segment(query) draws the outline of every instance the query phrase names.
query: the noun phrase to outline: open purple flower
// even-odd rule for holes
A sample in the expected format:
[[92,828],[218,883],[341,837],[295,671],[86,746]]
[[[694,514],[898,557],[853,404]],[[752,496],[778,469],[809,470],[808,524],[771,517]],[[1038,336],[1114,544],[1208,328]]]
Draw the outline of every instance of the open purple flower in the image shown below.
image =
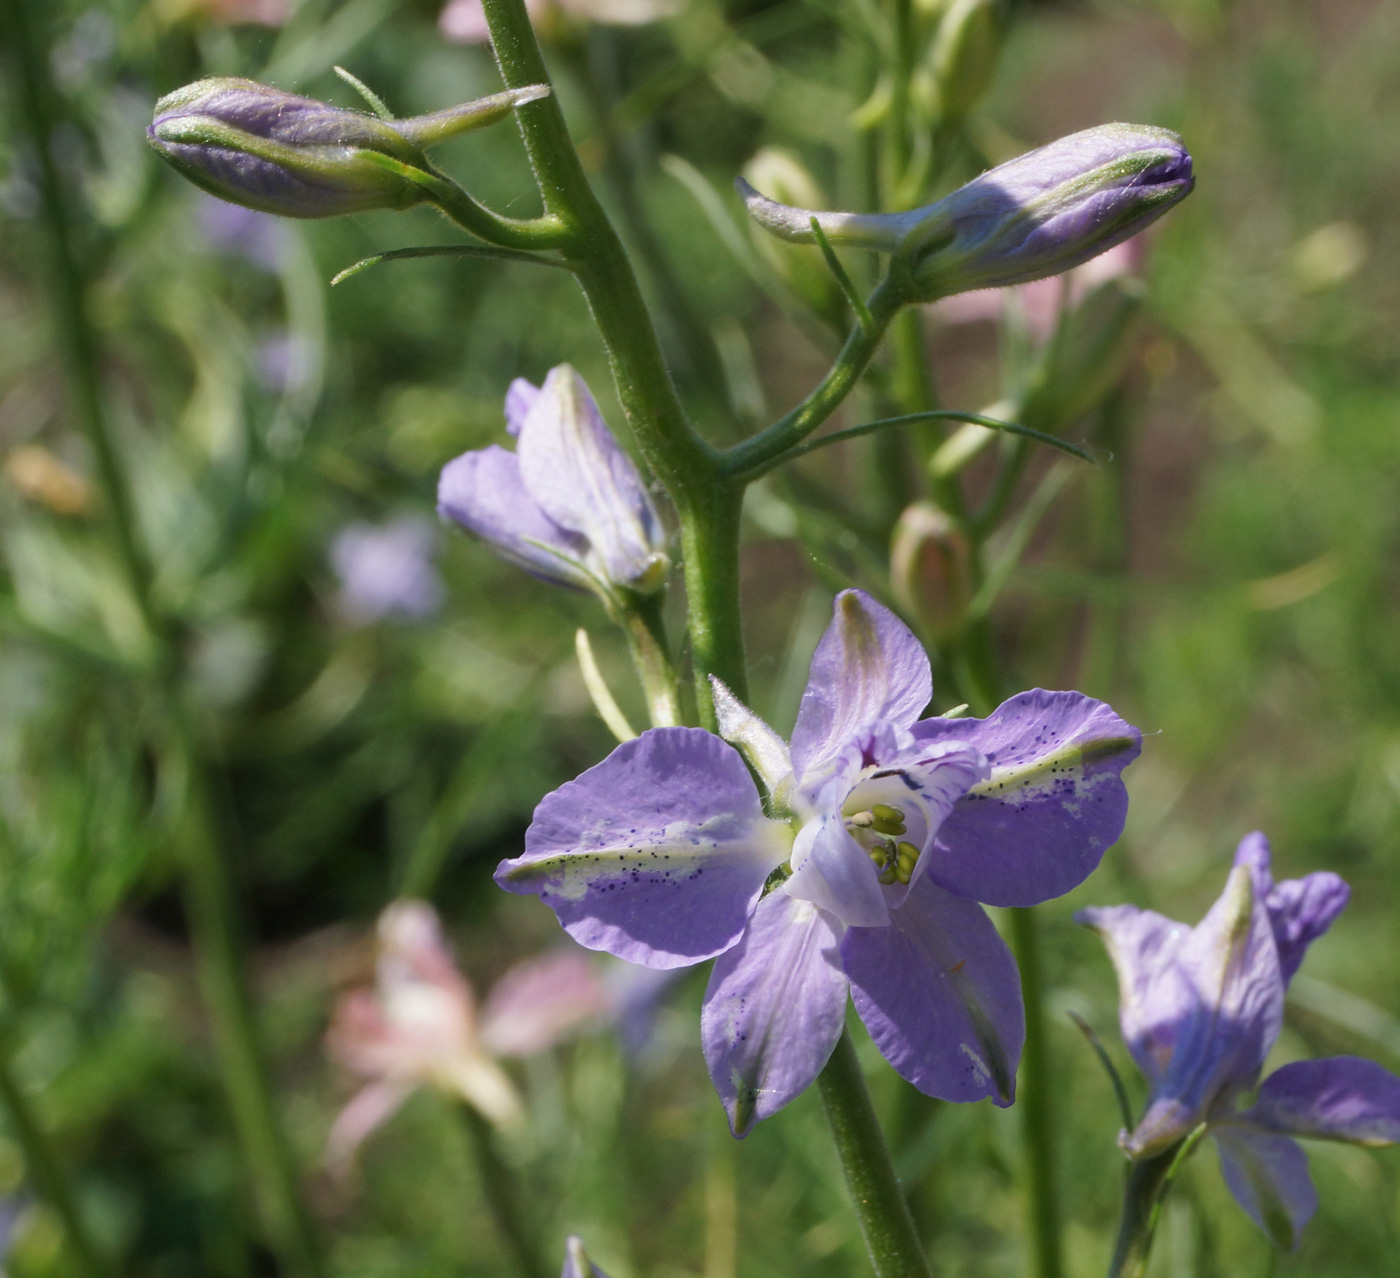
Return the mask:
[[438,512],[486,540],[498,554],[546,581],[591,589],[607,600],[616,587],[647,594],[661,586],[669,569],[665,530],[636,467],[611,434],[586,384],[570,365],[553,368],[540,388],[521,378],[512,382],[505,401],[506,429],[519,439],[515,453],[496,445],[460,455],[443,469],[438,490]]
[[1216,1143],[1226,1181],[1239,1204],[1281,1247],[1293,1247],[1317,1205],[1303,1150],[1291,1137],[1306,1136],[1380,1146],[1400,1140],[1400,1078],[1367,1060],[1352,1056],[1293,1062],[1265,1078],[1251,1107],[1241,1110],[1237,1102],[1257,1085],[1264,1061],[1280,1033],[1286,988],[1311,942],[1324,933],[1348,902],[1349,888],[1337,875],[1324,872],[1274,884],[1267,839],[1256,831],[1241,842],[1223,895],[1194,929],[1154,913],[1127,905],[1083,910],[1075,917],[1103,936],[1120,979],[1120,1024],[1129,1052],[1152,1086],[1144,1115],[1133,1131],[1120,1134],[1119,1144],[1132,1159],[1166,1152],[1204,1123]]
[[[679,967],[717,956],[701,1021],[706,1062],[737,1137],[793,1099],[817,1077],[843,1031],[847,991],[883,1054],[916,1088],[951,1100],[1011,1103],[1024,1026],[1018,974],[1010,954],[979,903],[1023,907],[1061,894],[1083,881],[1121,831],[1128,800],[1119,773],[1138,753],[1141,735],[1103,704],[1075,693],[1032,691],[1013,697],[986,719],[918,718],[933,694],[929,661],[911,632],[893,614],[859,591],[844,591],[815,655],[790,746],[716,683],[722,738],[694,728],[649,730],[540,802],[522,856],[502,863],[495,877],[506,890],[540,895],[580,943],[653,968]],[[744,759],[745,755],[768,790],[768,809]]]

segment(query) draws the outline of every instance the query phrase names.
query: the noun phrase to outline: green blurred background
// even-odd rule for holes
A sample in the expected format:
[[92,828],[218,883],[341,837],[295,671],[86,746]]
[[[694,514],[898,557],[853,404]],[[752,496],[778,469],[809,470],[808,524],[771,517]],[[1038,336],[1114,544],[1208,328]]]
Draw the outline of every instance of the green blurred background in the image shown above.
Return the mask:
[[[330,67],[342,62],[403,114],[446,107],[498,86],[488,51],[443,40],[433,0],[249,3],[232,0],[59,0],[39,6],[55,95],[54,139],[100,343],[101,384],[180,659],[179,680],[236,866],[279,1101],[338,1275],[508,1275],[454,1106],[425,1090],[369,1142],[350,1186],[316,1172],[329,1122],[352,1089],[320,1047],[334,994],[369,973],[371,921],[406,886],[438,905],[475,986],[561,939],[550,912],[491,885],[494,862],[517,851],[534,802],[610,748],[576,668],[572,634],[584,625],[626,712],[643,721],[623,649],[595,602],[533,581],[431,516],[438,468],[461,451],[503,439],[501,404],[509,380],[574,362],[620,429],[600,344],[572,280],[515,264],[443,259],[386,264],[328,290],[337,270],[384,248],[453,240],[434,213],[370,214],[322,224],[234,220],[158,164],[142,137],[155,97],[203,74],[241,74],[355,106]],[[1107,700],[1146,732],[1125,838],[1083,888],[1043,909],[1068,1275],[1089,1278],[1106,1267],[1121,1178],[1112,1092],[1066,1012],[1084,1014],[1118,1058],[1115,984],[1098,941],[1069,922],[1078,905],[1130,901],[1194,922],[1218,892],[1238,837],[1265,828],[1281,876],[1331,868],[1353,883],[1353,904],[1297,981],[1277,1059],[1355,1050],[1400,1068],[1400,389],[1395,334],[1400,317],[1400,4],[1393,0],[1107,0],[1015,6],[997,75],[969,123],[960,176],[1060,134],[1112,119],[1180,130],[1195,158],[1198,190],[1152,237],[1144,312],[1121,388],[1072,438],[1098,438],[1106,464],[1076,469],[997,601],[994,641],[1017,686],[1076,687]],[[1,1052],[49,1132],[96,1237],[131,1276],[275,1274],[242,1185],[188,953],[148,636],[124,586],[59,346],[35,158],[10,92],[0,140],[0,914]],[[831,347],[822,324],[775,300],[729,184],[762,146],[799,153],[837,208],[861,203],[864,159],[851,117],[869,92],[872,55],[850,32],[845,0],[695,0],[653,23],[623,28],[546,15],[547,51],[580,148],[635,254],[684,395],[713,439],[732,439],[805,393]],[[736,1146],[703,1072],[696,1025],[703,973],[678,985],[638,1059],[601,1030],[518,1069],[532,1117],[507,1147],[552,1255],[576,1231],[613,1278],[860,1274],[867,1264],[816,1098],[810,1094]],[[786,730],[834,587],[878,584],[889,530],[877,513],[891,455],[852,448],[752,493],[744,570],[756,707]],[[1311,1158],[1323,1205],[1296,1256],[1276,1256],[1227,1196],[1211,1152],[1197,1156],[1165,1213],[1154,1276],[1397,1273],[1400,1156],[1319,1144]],[[869,1075],[939,1276],[1025,1273],[1017,1112],[943,1105],[914,1094],[871,1051]],[[368,621],[347,602],[332,557],[338,531],[405,518],[426,521],[445,593],[435,614]],[[19,1144],[0,1121],[0,1201],[12,1277],[71,1273],[58,1220],[36,1201]],[[943,402],[970,411],[995,400],[1007,342],[992,323],[952,325],[933,316],[928,331]],[[536,198],[510,122],[445,147],[442,164],[494,208],[525,216]]]

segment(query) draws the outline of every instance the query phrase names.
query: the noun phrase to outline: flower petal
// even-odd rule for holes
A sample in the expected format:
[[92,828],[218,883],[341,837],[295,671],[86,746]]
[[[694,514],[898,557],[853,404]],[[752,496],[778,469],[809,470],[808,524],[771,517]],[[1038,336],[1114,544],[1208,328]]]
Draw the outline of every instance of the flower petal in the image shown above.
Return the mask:
[[401,1106],[416,1085],[410,1081],[381,1081],[370,1082],[355,1094],[336,1117],[328,1134],[323,1159],[326,1169],[337,1178],[345,1176],[350,1170],[357,1152],[364,1140],[393,1115]]
[[828,912],[848,926],[883,927],[889,924],[889,911],[876,870],[869,856],[850,835],[841,817],[838,813],[811,821],[803,827],[794,846],[792,859],[793,873],[784,885],[791,896],[808,901]]
[[955,1101],[975,1101],[987,1096],[1003,1107],[1013,1102],[1015,1074],[1024,1037],[1024,1017],[1018,971],[1006,946],[980,905],[945,892],[925,878],[914,886],[904,906],[892,913],[889,928],[852,927],[842,940],[841,951],[854,1002],[875,1043],[896,1070],[924,1093]]
[[908,727],[926,707],[933,693],[928,657],[908,627],[890,611],[859,590],[845,590],[835,597],[833,619],[815,650],[792,738],[792,764],[798,781],[832,763],[858,729],[880,720],[890,720],[898,727]]
[[608,1010],[611,1001],[609,991],[594,969],[593,962],[579,950],[571,949],[537,956],[512,966],[489,992],[481,1017],[480,1042],[494,1056],[528,1057],[556,1044]]
[[438,488],[438,513],[488,541],[496,552],[539,578],[561,584],[588,587],[592,580],[581,564],[588,543],[550,520],[525,490],[516,456],[497,445],[462,455],[443,467]]
[[1222,1123],[1210,1128],[1216,1143],[1225,1180],[1237,1202],[1255,1222],[1279,1247],[1291,1250],[1297,1247],[1302,1230],[1317,1208],[1317,1194],[1309,1173],[1306,1155],[1296,1142],[1286,1137],[1257,1133],[1231,1123]]
[[1255,879],[1256,891],[1269,913],[1285,984],[1291,981],[1311,943],[1326,932],[1348,902],[1351,888],[1340,877],[1329,872],[1319,872],[1297,879],[1275,884],[1272,877],[1270,845],[1263,833],[1255,831],[1242,840],[1237,850],[1235,865],[1248,865]]
[[1151,1084],[1156,1082],[1170,1061],[1178,1030],[1194,1011],[1197,997],[1194,985],[1183,978],[1175,964],[1176,954],[1192,929],[1157,913],[1125,905],[1084,909],[1076,913],[1074,920],[1096,931],[1104,941],[1116,971],[1120,989],[1120,1026],[1124,1041],[1136,1064]]
[[665,543],[664,530],[634,464],[610,433],[592,396],[581,377],[567,364],[552,369],[521,425],[517,452],[523,484],[540,508],[558,525],[587,538],[607,580],[627,585],[649,582]]
[[1139,753],[1141,736],[1106,704],[1073,692],[1052,692],[1036,689],[1010,698],[986,719],[928,719],[913,725],[913,736],[923,741],[963,740],[981,751],[991,763],[991,778],[971,788],[941,826],[926,872],[944,888],[987,904],[1025,907],[1064,894],[1083,881],[1122,832],[1128,797],[1119,774]]
[[[1281,1028],[1284,990],[1267,912],[1255,897],[1253,879],[1245,866],[1234,868],[1224,892],[1203,921],[1182,942],[1164,978],[1165,1011],[1175,1022],[1171,1059],[1156,1080],[1142,1121],[1119,1142],[1132,1158],[1158,1153],[1191,1131],[1225,1100],[1253,1083]],[[1186,1016],[1177,1018],[1184,1004]],[[1180,993],[1177,981],[1187,987]]]
[[1235,1120],[1274,1133],[1353,1142],[1376,1147],[1400,1142],[1400,1078],[1372,1061],[1353,1056],[1301,1061],[1284,1066],[1264,1080],[1254,1105]]
[[508,891],[537,894],[556,911],[562,925],[580,944],[655,968],[689,965],[723,952],[738,940],[768,873],[786,858],[790,845],[787,825],[764,817],[756,787],[739,754],[717,737],[697,728],[656,728],[620,746],[602,762],[544,798],[527,833],[525,855],[500,863],[495,880]]
[[506,430],[510,435],[518,437],[525,418],[541,392],[540,388],[523,378],[516,378],[510,383],[505,400],[505,418]]
[[814,1082],[839,1039],[844,1023],[848,982],[842,970],[834,921],[808,902],[796,899],[779,887],[760,902],[741,941],[717,959],[707,989],[701,1024],[706,1063],[736,1138],[745,1136],[757,1123],[781,1109]]
[[721,680],[711,674],[710,679],[720,736],[741,751],[772,797],[781,802],[784,783],[791,777],[792,767],[788,746],[769,725],[739,700]]

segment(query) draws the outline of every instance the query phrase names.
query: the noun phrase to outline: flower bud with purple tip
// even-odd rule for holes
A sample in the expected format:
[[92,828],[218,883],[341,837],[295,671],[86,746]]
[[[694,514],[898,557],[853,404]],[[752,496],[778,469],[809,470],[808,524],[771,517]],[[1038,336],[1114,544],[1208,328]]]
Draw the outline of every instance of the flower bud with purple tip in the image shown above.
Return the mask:
[[327,217],[382,208],[401,209],[424,201],[426,192],[402,167],[422,171],[428,167],[423,147],[503,118],[516,106],[548,94],[547,86],[532,86],[483,98],[442,112],[400,120],[381,119],[235,77],[218,77],[198,81],[160,99],[147,137],[157,153],[196,185],[225,200],[270,213],[299,218]]
[[932,205],[895,214],[816,213],[771,202],[741,180],[738,186],[751,216],[780,238],[811,243],[813,217],[831,242],[893,253],[907,270],[913,300],[926,301],[966,291],[1024,283],[1063,272],[1128,239],[1186,196],[1194,186],[1191,158],[1174,132],[1149,126],[1107,124],[1070,135],[992,169]]

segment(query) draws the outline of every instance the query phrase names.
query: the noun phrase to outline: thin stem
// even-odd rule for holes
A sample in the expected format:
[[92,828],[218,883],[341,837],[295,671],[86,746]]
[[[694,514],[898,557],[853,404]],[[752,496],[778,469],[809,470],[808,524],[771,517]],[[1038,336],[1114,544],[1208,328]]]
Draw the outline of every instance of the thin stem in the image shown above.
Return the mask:
[[322,1273],[314,1234],[301,1202],[295,1172],[280,1132],[247,996],[230,873],[206,806],[206,790],[189,733],[184,728],[174,681],[175,653],[152,595],[150,564],[139,540],[130,489],[107,421],[100,382],[97,343],[87,307],[86,283],[77,262],[70,205],[50,149],[56,119],[52,88],[43,77],[50,61],[32,26],[28,0],[1,4],[16,65],[20,107],[36,154],[45,221],[51,240],[50,289],[64,351],[75,414],[92,447],[114,540],[129,586],[153,641],[155,684],[172,731],[172,762],[184,779],[187,802],[182,830],[187,902],[202,986],[214,1026],[223,1080],[244,1157],[274,1245],[289,1272],[311,1277]]
[[1146,1272],[1158,1213],[1178,1163],[1178,1156],[1186,1142],[1183,1141],[1154,1157],[1135,1161],[1126,1180],[1119,1232],[1107,1278],[1143,1278]]
[[849,335],[842,351],[822,382],[795,408],[773,425],[754,437],[725,451],[723,455],[725,470],[730,476],[747,480],[761,473],[802,441],[833,414],[858,382],[878,347],[885,331],[903,303],[903,292],[887,277],[877,286],[868,303],[872,323],[858,325]]
[[851,1197],[855,1205],[867,1247],[877,1278],[930,1278],[930,1271],[881,1129],[876,1118],[849,1032],[844,1030],[834,1052],[818,1078],[818,1086]]
[[653,727],[680,725],[681,717],[676,673],[670,658],[669,647],[661,611],[662,597],[658,594],[635,598],[624,615],[624,626],[634,664],[647,702],[650,721]]
[[1013,947],[1021,976],[1025,1006],[1026,1036],[1021,1064],[1018,1100],[1027,1155],[1029,1220],[1036,1278],[1060,1278],[1063,1274],[1050,1089],[1051,1078],[1045,1030],[1043,976],[1037,920],[1032,909],[1022,908],[1010,911]]
[[478,1170],[481,1190],[497,1230],[509,1250],[521,1278],[552,1278],[552,1268],[544,1263],[537,1248],[538,1231],[527,1220],[522,1207],[522,1188],[514,1171],[497,1152],[492,1126],[474,1107],[464,1102],[458,1106],[468,1132]]
[[33,1111],[27,1097],[11,1073],[8,1061],[0,1057],[0,1101],[8,1116],[11,1130],[21,1148],[29,1180],[41,1198],[57,1215],[63,1226],[70,1249],[81,1270],[91,1278],[111,1278],[117,1271],[102,1258],[92,1241],[72,1193],[68,1178],[37,1115]]

